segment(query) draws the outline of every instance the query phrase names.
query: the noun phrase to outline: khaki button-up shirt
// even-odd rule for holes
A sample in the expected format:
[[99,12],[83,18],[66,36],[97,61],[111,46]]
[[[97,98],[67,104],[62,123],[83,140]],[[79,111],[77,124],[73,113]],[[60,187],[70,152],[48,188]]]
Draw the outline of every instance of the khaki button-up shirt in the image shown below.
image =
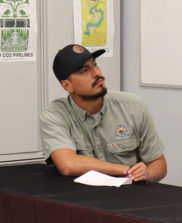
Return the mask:
[[51,161],[50,156],[53,151],[60,149],[69,149],[73,150],[78,154],[94,157],[107,162],[131,166],[140,161],[146,162],[150,162],[160,157],[163,153],[164,145],[163,145],[157,132],[152,118],[143,100],[139,97],[135,95],[127,93],[114,91],[109,91],[104,98],[102,108],[97,119],[94,118],[91,114],[86,111],[81,109],[73,100],[70,95],[66,98],[58,99],[52,102],[41,112],[40,119],[41,136],[44,150],[45,158],[47,162]]

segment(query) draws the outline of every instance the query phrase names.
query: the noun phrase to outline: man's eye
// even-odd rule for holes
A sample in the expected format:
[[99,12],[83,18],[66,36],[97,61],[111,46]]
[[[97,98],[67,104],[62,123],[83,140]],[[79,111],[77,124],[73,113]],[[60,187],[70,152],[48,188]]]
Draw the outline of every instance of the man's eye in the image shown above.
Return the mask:
[[94,66],[95,68],[97,65],[97,63],[95,63]]
[[84,73],[88,72],[87,71],[87,69],[85,69],[81,72]]

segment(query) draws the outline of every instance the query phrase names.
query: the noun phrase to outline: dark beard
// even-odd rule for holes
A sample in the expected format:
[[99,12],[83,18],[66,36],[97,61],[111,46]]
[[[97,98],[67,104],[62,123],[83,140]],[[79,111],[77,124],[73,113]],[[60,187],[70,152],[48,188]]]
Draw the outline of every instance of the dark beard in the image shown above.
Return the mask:
[[86,101],[95,101],[100,98],[103,98],[107,93],[107,88],[106,87],[102,87],[102,91],[99,93],[95,95],[87,95],[89,96],[84,95],[80,95],[81,98]]

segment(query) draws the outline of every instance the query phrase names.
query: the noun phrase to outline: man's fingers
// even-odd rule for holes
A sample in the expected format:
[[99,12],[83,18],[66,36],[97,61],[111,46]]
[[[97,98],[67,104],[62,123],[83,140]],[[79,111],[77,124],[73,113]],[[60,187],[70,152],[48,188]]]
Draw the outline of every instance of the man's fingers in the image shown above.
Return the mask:
[[136,178],[132,181],[139,182],[137,181],[142,181],[146,180],[144,176],[138,178]]
[[141,162],[135,165],[130,169],[129,168],[128,174],[129,176],[132,180],[137,182],[138,181],[147,180],[147,166],[143,163]]
[[135,177],[139,175],[140,175],[140,176],[144,174],[144,172],[145,171],[141,170],[141,168],[138,169],[134,172],[131,174],[129,174],[129,177]]
[[145,177],[145,175],[142,171],[142,173],[139,173],[135,175],[132,175],[131,178],[133,180],[137,179],[141,177]]
[[139,163],[135,165],[130,169],[129,169],[128,173],[131,174],[141,167],[141,164]]
[[134,181],[139,181],[143,180],[147,181],[147,170],[143,170],[145,171],[141,170],[139,173],[131,176],[129,177]]

